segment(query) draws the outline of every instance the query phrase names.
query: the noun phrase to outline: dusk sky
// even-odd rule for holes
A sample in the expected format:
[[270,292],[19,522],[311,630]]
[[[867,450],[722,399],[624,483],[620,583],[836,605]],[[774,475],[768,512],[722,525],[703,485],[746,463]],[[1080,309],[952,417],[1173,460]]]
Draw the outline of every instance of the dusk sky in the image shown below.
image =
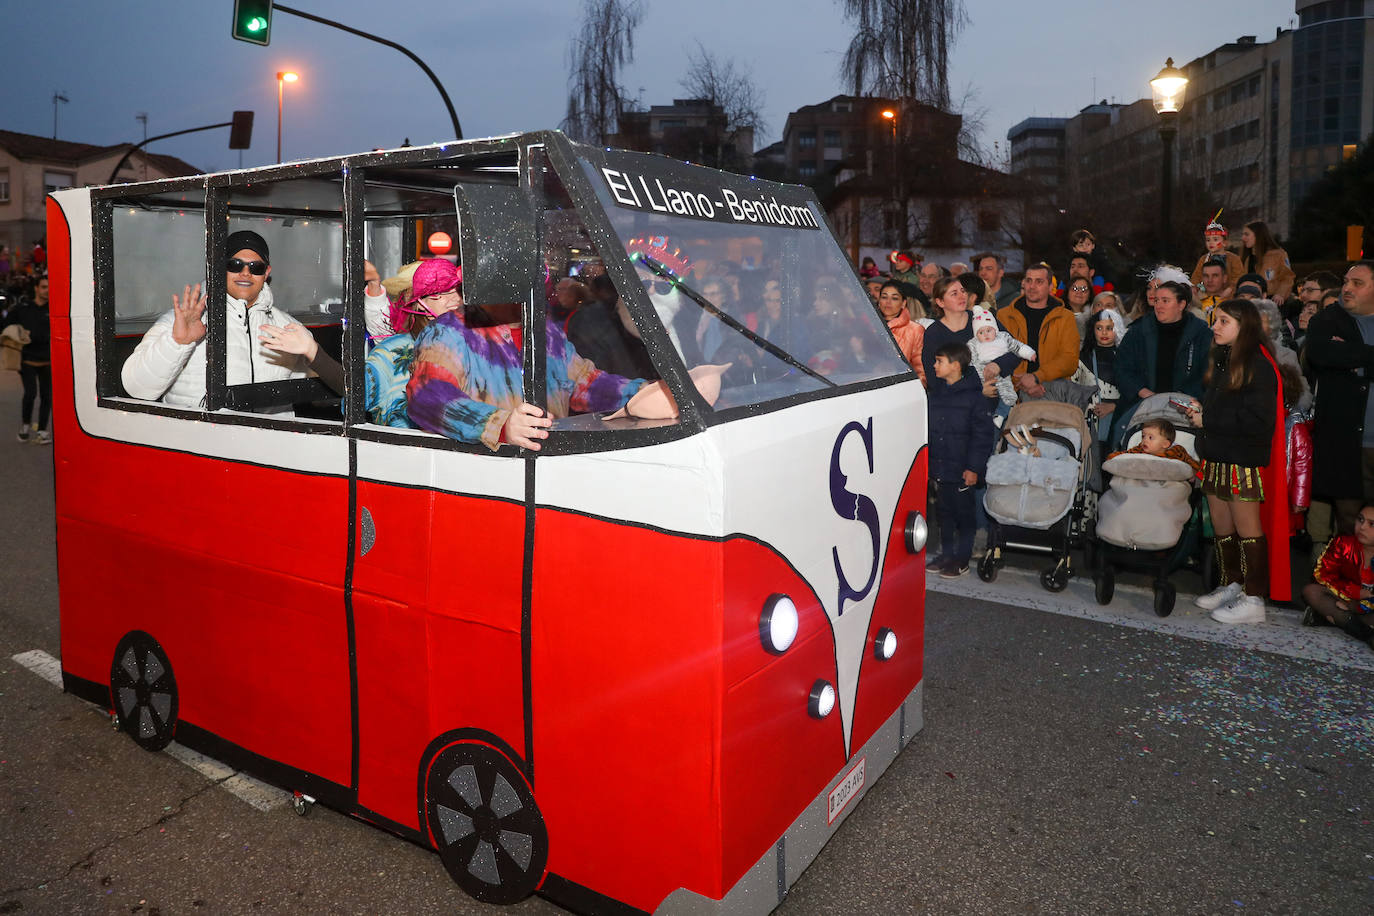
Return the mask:
[[[453,131],[439,95],[417,66],[394,50],[293,16],[276,13],[270,48],[231,39],[232,0],[45,0],[0,0],[7,31],[0,128],[51,137],[55,91],[71,100],[58,106],[58,138],[104,145],[143,138],[138,112],[147,112],[149,136],[227,120],[234,109],[256,110],[253,148],[242,154],[245,167],[273,162],[276,142],[276,70],[297,69],[302,81],[286,87],[282,157],[289,160],[450,139]],[[1180,64],[1244,34],[1272,40],[1276,28],[1295,25],[1293,0],[1254,0],[1206,4],[1190,0],[1159,0],[1146,4],[1027,3],[1022,0],[965,0],[970,21],[956,44],[949,82],[956,101],[972,88],[974,108],[987,108],[982,145],[1005,152],[1005,131],[1025,116],[1067,116],[1097,99],[1131,101],[1148,94],[1148,81],[1171,55]],[[436,72],[453,98],[466,138],[558,126],[566,111],[569,36],[577,32],[580,3],[491,0],[439,3],[428,0],[293,0],[291,5],[407,45]],[[645,13],[623,84],[644,104],[664,104],[683,94],[679,85],[695,42],[750,69],[764,97],[768,130],[757,145],[779,139],[788,111],[848,91],[837,70],[850,34],[837,3],[824,0],[697,0],[691,3],[644,0]],[[155,143],[153,151],[176,155],[207,171],[237,167],[240,155],[227,149],[228,129]]]

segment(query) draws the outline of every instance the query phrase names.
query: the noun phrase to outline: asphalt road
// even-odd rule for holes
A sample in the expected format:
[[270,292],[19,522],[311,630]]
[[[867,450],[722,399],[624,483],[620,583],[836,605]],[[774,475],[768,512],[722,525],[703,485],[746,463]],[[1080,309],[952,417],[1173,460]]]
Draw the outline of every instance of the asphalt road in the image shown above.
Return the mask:
[[[1042,591],[1031,573],[1008,568],[992,587],[971,579],[933,583],[928,602],[924,729],[874,786],[778,910],[787,914],[914,913],[1365,913],[1374,911],[1374,858],[1368,797],[1374,788],[1374,653],[1335,632],[1299,630],[1292,613],[1275,613],[1264,627],[1223,628],[1184,606],[1165,622],[1149,613],[1147,593],[1124,582],[1113,605],[1098,609],[1081,581],[1057,596]],[[117,732],[95,708],[62,692],[13,657],[34,650],[59,656],[51,449],[16,442],[11,428],[0,440],[0,913],[496,913],[466,898],[452,885],[434,854],[360,822],[319,807],[301,819],[266,793],[265,811],[168,753],[148,754]],[[0,418],[18,417],[17,376],[0,372]],[[550,913],[558,909],[536,898],[503,912]],[[156,481],[119,481],[130,493],[155,491]],[[627,806],[609,801],[607,817],[623,816]]]

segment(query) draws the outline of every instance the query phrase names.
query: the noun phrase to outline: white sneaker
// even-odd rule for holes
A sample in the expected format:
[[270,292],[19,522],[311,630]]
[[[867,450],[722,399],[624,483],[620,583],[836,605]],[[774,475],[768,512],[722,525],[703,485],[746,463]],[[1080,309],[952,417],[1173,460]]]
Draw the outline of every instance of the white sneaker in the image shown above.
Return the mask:
[[1199,596],[1195,599],[1195,605],[1204,610],[1212,611],[1231,604],[1241,597],[1243,589],[1241,583],[1231,583],[1220,587],[1207,594]]
[[52,435],[50,430],[44,429],[38,431],[36,435],[36,444],[42,445],[47,444],[51,444],[52,440]]
[[1263,597],[1245,595],[1232,604],[1213,610],[1210,616],[1218,622],[1234,624],[1247,624],[1264,623],[1266,619],[1265,603]]

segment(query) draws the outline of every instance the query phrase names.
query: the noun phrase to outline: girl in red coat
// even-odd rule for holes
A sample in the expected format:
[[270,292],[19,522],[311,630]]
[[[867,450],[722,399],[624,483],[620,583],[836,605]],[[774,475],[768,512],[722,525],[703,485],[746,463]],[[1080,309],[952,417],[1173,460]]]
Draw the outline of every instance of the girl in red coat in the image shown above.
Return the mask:
[[1305,626],[1319,626],[1328,623],[1339,627],[1355,638],[1374,647],[1374,630],[1367,622],[1374,607],[1374,503],[1364,505],[1356,517],[1354,535],[1338,535],[1329,542],[1314,570],[1314,581],[1303,588],[1302,595],[1307,605],[1302,621]]

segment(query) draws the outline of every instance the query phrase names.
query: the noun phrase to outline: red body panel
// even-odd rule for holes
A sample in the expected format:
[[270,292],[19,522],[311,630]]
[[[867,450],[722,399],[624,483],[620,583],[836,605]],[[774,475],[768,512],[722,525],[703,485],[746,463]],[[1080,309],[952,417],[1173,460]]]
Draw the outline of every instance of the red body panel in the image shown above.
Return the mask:
[[719,897],[718,718],[721,702],[720,543],[615,524],[543,508],[537,514],[532,660],[535,790],[550,833],[549,871],[646,910],[682,884]]
[[[57,465],[59,568],[62,593],[63,670],[98,683],[108,683],[116,642],[131,630],[145,630],[163,645],[178,680],[181,719],[269,758],[348,786],[350,782],[350,680],[343,584],[346,555],[348,481],[340,478],[299,474],[77,436],[63,446],[70,457]],[[276,498],[262,498],[281,489],[291,492],[294,509],[288,518]],[[100,477],[80,472],[100,466]]]
[[371,513],[377,534],[373,549],[355,560],[353,602],[358,657],[360,762],[359,803],[402,824],[423,829],[417,808],[416,782],[425,748],[435,737],[455,728],[475,728],[493,733],[519,752],[524,753],[523,693],[520,632],[525,507],[518,504],[359,481],[358,505]]
[[[923,678],[925,581],[924,551],[914,556],[908,552],[905,541],[906,520],[912,512],[925,515],[926,502],[928,449],[922,449],[903,488],[888,538],[881,586],[870,622],[856,700],[851,743],[852,750],[862,747]],[[885,627],[897,634],[898,646],[895,656],[885,661],[876,660],[871,648],[879,630]]]

